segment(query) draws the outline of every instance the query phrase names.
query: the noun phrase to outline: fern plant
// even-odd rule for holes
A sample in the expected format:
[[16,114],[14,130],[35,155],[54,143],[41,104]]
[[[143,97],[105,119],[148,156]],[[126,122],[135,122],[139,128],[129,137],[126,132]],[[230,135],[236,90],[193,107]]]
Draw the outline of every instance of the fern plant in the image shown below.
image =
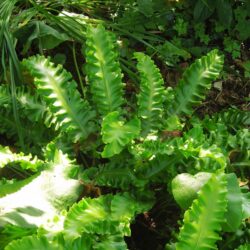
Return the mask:
[[[16,166],[36,173],[25,172],[25,179],[1,184],[0,199],[0,235],[1,249],[90,249],[128,249],[123,237],[132,235],[130,227],[137,214],[148,211],[154,204],[157,187],[164,187],[171,196],[170,183],[174,177],[180,173],[196,174],[202,171],[212,176],[195,196],[196,198],[184,214],[184,220],[175,249],[215,249],[221,233],[235,231],[248,214],[246,205],[250,198],[241,192],[236,177],[231,178],[224,172],[230,172],[233,163],[230,158],[230,152],[236,149],[246,156],[249,151],[249,131],[245,128],[249,124],[248,113],[231,111],[201,120],[194,116],[188,119],[193,113],[193,108],[203,100],[213,81],[218,77],[223,66],[223,58],[216,49],[195,61],[185,72],[177,87],[171,91],[165,87],[160,71],[150,57],[140,52],[134,54],[137,61],[137,69],[140,76],[139,92],[133,96],[136,101],[133,105],[135,111],[127,112],[124,85],[122,81],[122,73],[118,61],[119,57],[112,35],[106,31],[102,25],[88,26],[85,45],[86,97],[83,99],[72,76],[62,66],[52,63],[50,58],[38,55],[24,59],[22,63],[23,69],[29,72],[34,79],[34,89],[26,88],[17,88],[16,101],[21,120],[34,125],[34,134],[39,134],[39,128],[43,127],[45,132],[53,131],[47,142],[35,145],[37,158],[20,152],[14,153],[7,147],[0,146],[0,166],[4,171],[7,167],[14,171]],[[13,108],[9,88],[0,84],[0,134],[13,139],[19,134],[9,114]],[[28,146],[36,144],[37,138],[30,138]],[[95,197],[91,196],[91,188],[99,190]],[[245,212],[235,214],[234,207]],[[74,157],[85,166],[78,166]],[[103,187],[109,194],[101,194]],[[226,136],[230,137],[230,142],[225,142]],[[18,143],[15,150],[21,150]],[[243,134],[245,139],[238,140]],[[236,218],[234,224],[231,217]],[[234,199],[236,195],[241,199]]]

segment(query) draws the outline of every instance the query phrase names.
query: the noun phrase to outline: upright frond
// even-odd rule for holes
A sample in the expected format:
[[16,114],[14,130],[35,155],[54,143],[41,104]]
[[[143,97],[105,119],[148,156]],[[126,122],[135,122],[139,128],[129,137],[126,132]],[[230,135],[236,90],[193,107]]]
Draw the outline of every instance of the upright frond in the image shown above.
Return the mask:
[[99,25],[96,27],[89,27],[87,32],[86,49],[85,53],[86,55],[86,72],[87,76],[94,102],[97,107],[98,112],[103,116],[107,115],[110,112],[119,110],[121,106],[124,102],[123,95],[123,90],[122,75],[120,67],[118,61],[118,55],[115,49],[111,35],[106,31],[103,26]]
[[140,83],[140,92],[137,97],[138,99],[138,105],[139,107],[138,114],[141,119],[142,123],[142,133],[146,134],[152,130],[154,130],[158,128],[161,121],[163,109],[163,100],[164,88],[163,86],[164,82],[161,75],[159,70],[149,56],[139,52],[134,54],[138,61],[137,68],[140,73],[141,78]]
[[216,79],[219,75],[220,71],[222,70],[223,64],[223,57],[219,55],[217,50],[213,50],[205,56],[200,59],[196,60],[184,73],[182,78],[179,83],[175,91],[175,97],[172,105],[168,109],[168,113],[171,115],[177,115],[184,114],[191,115],[193,106],[198,105],[205,98],[205,94],[208,89],[210,89],[212,81]]
[[220,238],[218,233],[221,229],[221,224],[225,221],[224,217],[227,207],[226,194],[227,196],[227,183],[225,174],[220,174],[216,177],[212,176],[209,180],[203,187],[200,192],[198,197],[193,203],[190,209],[185,212],[184,219],[184,226],[181,228],[179,236],[179,241],[176,245],[176,250],[202,250],[217,249],[215,244]]
[[94,127],[91,121],[96,114],[90,110],[88,103],[82,100],[78,91],[77,86],[70,73],[63,69],[61,65],[55,66],[49,59],[42,56],[33,56],[23,61],[23,65],[27,68],[35,79],[34,81],[39,93],[44,99],[47,104],[54,115],[56,119],[57,124],[61,131],[66,132],[71,134],[74,141],[77,141],[82,139],[86,139],[89,134],[93,131]]

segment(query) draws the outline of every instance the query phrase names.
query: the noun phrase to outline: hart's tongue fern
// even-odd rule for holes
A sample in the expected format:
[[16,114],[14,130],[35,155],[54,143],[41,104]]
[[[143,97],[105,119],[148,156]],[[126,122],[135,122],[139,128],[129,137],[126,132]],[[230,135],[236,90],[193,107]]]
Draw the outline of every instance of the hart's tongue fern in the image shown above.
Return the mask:
[[[34,78],[35,94],[23,88],[17,88],[16,96],[17,108],[23,119],[55,129],[54,140],[47,148],[43,161],[20,154],[14,154],[7,148],[0,147],[0,154],[4,160],[0,163],[0,167],[5,167],[9,164],[17,164],[25,169],[31,169],[39,172],[27,183],[18,183],[14,192],[6,192],[0,199],[0,206],[4,203],[4,209],[0,210],[0,224],[11,227],[9,235],[15,240],[5,247],[6,250],[27,249],[87,249],[110,249],[119,250],[127,248],[123,238],[130,235],[130,224],[137,214],[148,210],[153,206],[154,195],[150,188],[152,183],[166,184],[179,170],[179,166],[192,172],[199,168],[213,172],[219,168],[217,176],[213,175],[201,191],[189,210],[185,212],[183,226],[180,231],[176,249],[189,250],[215,249],[227,207],[227,181],[223,171],[226,166],[227,159],[222,149],[208,141],[202,126],[207,127],[201,122],[182,137],[160,138],[167,122],[177,121],[181,115],[192,115],[193,107],[202,101],[213,80],[217,78],[223,66],[223,58],[215,49],[192,64],[185,72],[177,87],[173,92],[173,101],[169,100],[170,96],[164,85],[160,71],[149,56],[142,53],[135,53],[138,72],[141,78],[137,102],[138,111],[126,113],[122,75],[113,38],[100,24],[95,27],[89,26],[86,33],[85,53],[86,61],[86,79],[90,95],[86,95],[87,100],[83,100],[71,75],[61,65],[56,66],[50,59],[39,55],[24,59],[22,64]],[[84,185],[108,186],[115,189],[116,194],[102,195],[96,198],[84,198],[75,204],[81,184],[74,179],[80,168],[56,147],[63,141],[70,143],[79,143],[84,153],[89,152],[98,159],[90,168],[84,169],[80,176]],[[250,123],[247,115],[231,111],[213,118],[210,122],[229,123],[229,128],[234,127],[234,119],[244,124]],[[0,118],[4,116],[2,110],[9,113],[13,106],[8,88],[0,86]],[[0,125],[0,132],[13,138],[17,133],[12,129],[7,131],[6,124],[13,126],[13,122],[5,117]],[[41,227],[36,235],[29,230],[18,231],[22,226],[24,218],[26,227]],[[102,165],[97,165],[101,157],[110,159]],[[89,145],[89,139],[94,133],[94,143]],[[37,194],[41,195],[41,205],[38,201]],[[13,219],[13,212],[20,220]],[[194,166],[190,171],[190,161]],[[38,191],[31,195],[30,190]]]

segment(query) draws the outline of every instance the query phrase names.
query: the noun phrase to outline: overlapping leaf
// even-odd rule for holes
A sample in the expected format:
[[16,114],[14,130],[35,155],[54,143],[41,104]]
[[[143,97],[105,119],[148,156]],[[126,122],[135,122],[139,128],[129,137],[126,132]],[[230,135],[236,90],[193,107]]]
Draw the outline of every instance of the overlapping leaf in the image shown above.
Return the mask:
[[224,224],[223,225],[223,231],[230,232],[236,232],[236,231],[239,227],[241,223],[243,218],[242,205],[242,196],[238,182],[237,177],[235,174],[231,173],[232,174],[227,174],[227,190],[228,188],[227,199],[228,201],[227,210],[225,214],[226,223]]
[[126,123],[119,118],[120,114],[116,111],[111,113],[110,113],[103,119],[101,132],[102,134],[102,139],[103,141],[106,145],[102,154],[103,157],[107,158],[120,153],[126,145],[138,136],[140,132],[140,120],[137,118],[135,118]]
[[54,156],[55,154],[54,162],[49,163],[46,169],[17,191],[0,198],[0,227],[1,227],[7,224],[11,224],[22,227],[37,227],[51,220],[61,212],[61,210],[65,209],[76,201],[81,190],[80,185],[78,181],[70,178],[69,175],[70,170],[75,167],[66,155],[62,154],[62,152],[55,149]]
[[55,243],[51,244],[45,237],[42,237],[40,238],[35,235],[31,236],[24,237],[21,239],[13,241],[8,245],[5,248],[5,250],[24,250],[31,249],[36,250],[34,249],[45,250],[64,250],[63,246]]
[[64,224],[65,231],[65,237],[70,238],[75,238],[80,237],[82,233],[86,233],[106,235],[119,234],[126,235],[130,235],[130,230],[129,226],[131,219],[133,219],[136,214],[145,211],[151,207],[151,202],[143,202],[136,199],[127,193],[124,194],[110,195],[103,195],[95,199],[85,198],[81,200],[78,204],[73,205],[69,211]]

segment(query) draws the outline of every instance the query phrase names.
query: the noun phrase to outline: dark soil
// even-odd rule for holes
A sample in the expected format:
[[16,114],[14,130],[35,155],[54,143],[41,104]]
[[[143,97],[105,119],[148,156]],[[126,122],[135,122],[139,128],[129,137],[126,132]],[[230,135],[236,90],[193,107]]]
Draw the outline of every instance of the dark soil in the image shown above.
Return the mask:
[[170,243],[170,239],[174,239],[178,230],[179,226],[178,221],[181,217],[182,213],[180,209],[174,201],[172,196],[167,192],[166,187],[162,187],[161,190],[156,193],[156,203],[152,209],[148,212],[137,216],[134,223],[131,226],[131,237],[126,238],[126,241],[130,250],[164,250],[166,243]]

